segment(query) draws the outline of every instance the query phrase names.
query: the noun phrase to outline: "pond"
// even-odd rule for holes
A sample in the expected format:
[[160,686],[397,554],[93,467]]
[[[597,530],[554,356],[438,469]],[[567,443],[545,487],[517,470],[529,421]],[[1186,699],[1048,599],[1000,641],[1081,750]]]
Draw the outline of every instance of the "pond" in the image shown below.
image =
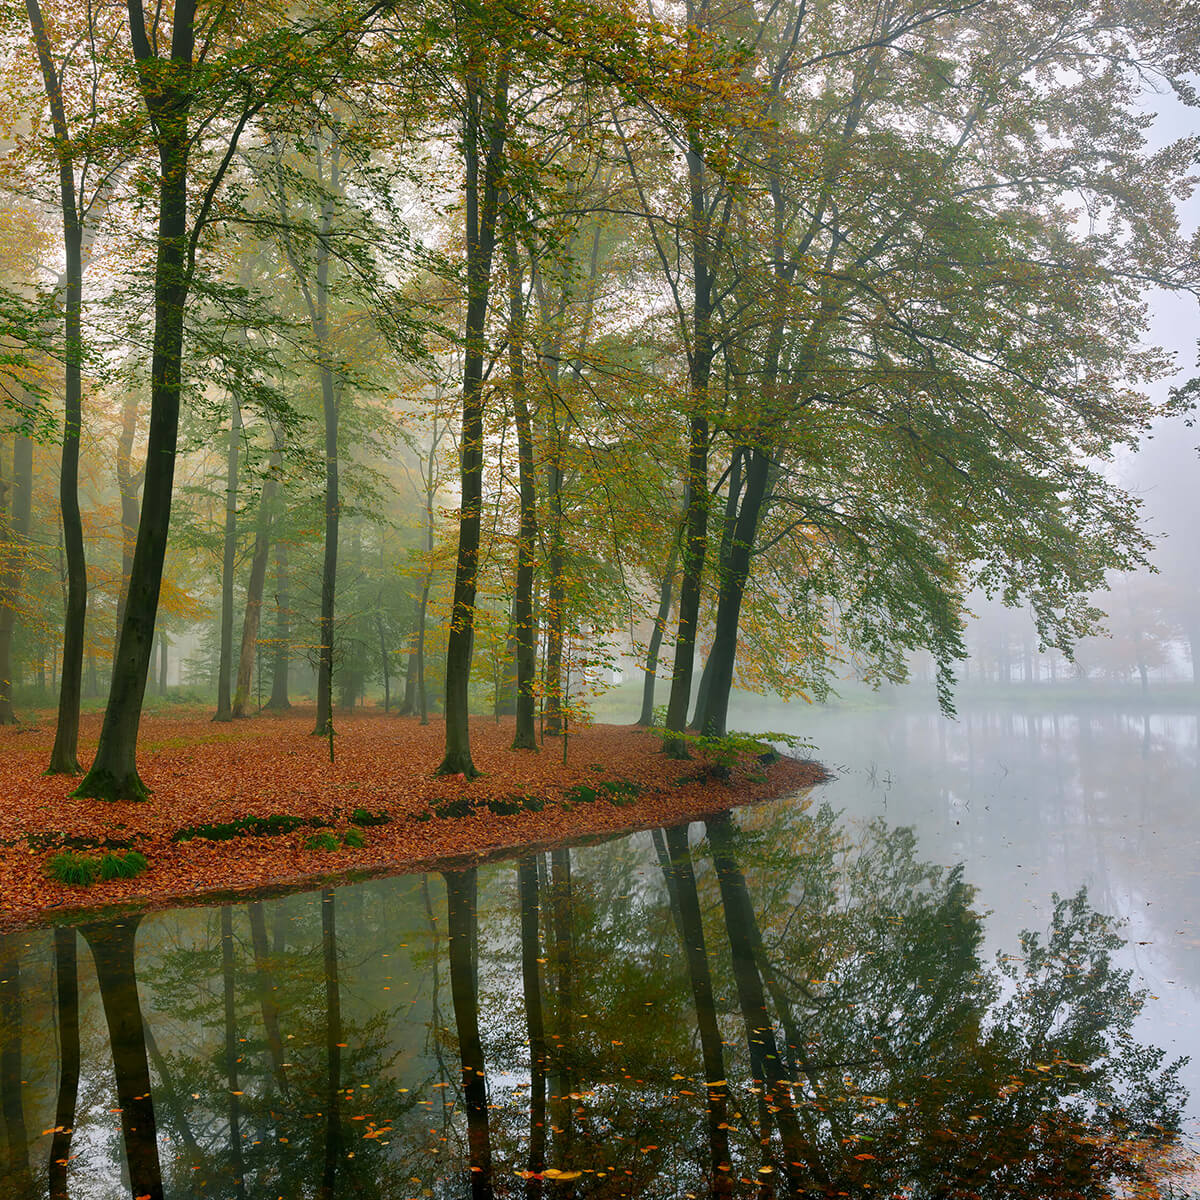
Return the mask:
[[[1196,1042],[1196,717],[973,713],[954,724],[924,713],[825,714],[787,713],[838,775],[816,791],[693,825],[481,866],[241,903],[9,935],[0,954],[0,1197],[277,1197],[1096,1196],[1134,1193],[1177,1169],[1194,1128],[1193,1068],[1177,1062]],[[1162,1190],[1185,1195],[1184,1175]]]

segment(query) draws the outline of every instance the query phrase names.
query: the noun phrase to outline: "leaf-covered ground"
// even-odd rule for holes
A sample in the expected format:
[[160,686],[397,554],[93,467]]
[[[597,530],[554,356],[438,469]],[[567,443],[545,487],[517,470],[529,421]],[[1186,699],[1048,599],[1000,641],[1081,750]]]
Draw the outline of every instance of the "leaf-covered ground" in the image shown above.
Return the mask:
[[[53,718],[0,729],[0,928],[10,928],[115,903],[152,906],[214,898],[224,891],[295,886],[345,875],[405,871],[463,855],[483,857],[522,847],[673,823],[809,787],[824,777],[818,764],[786,757],[765,766],[751,761],[728,782],[698,780],[695,764],[665,758],[655,735],[633,727],[597,725],[571,732],[566,766],[557,738],[536,753],[511,751],[512,724],[475,720],[472,729],[472,756],[483,777],[467,784],[461,777],[433,778],[443,748],[443,724],[377,714],[338,718],[334,762],[329,764],[327,740],[312,736],[313,711],[298,710],[288,714],[214,725],[206,712],[143,718],[138,764],[153,797],[143,804],[70,799],[71,779],[42,775],[53,739]],[[86,887],[61,883],[49,875],[49,862],[65,849],[97,857],[107,849],[145,854],[150,868],[136,879],[109,879]],[[221,841],[202,834],[179,840],[180,832],[232,823],[260,817],[259,833],[240,832]],[[91,759],[101,718],[85,716],[81,732],[81,759]],[[268,817],[301,818],[305,823],[285,831],[261,832]]]

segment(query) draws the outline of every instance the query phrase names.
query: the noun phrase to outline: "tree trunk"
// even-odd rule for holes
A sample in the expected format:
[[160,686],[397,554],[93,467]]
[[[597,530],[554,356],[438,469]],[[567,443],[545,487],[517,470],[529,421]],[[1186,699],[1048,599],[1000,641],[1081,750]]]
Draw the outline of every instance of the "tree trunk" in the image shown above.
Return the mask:
[[[693,336],[689,359],[689,436],[687,470],[688,503],[682,552],[683,569],[671,690],[665,729],[681,734],[685,729],[690,702],[703,573],[707,551],[709,422],[707,416],[709,387],[714,349],[712,329],[712,247],[709,243],[710,218],[703,153],[694,137],[690,137],[687,158],[689,182],[689,207],[692,224],[692,284]],[[681,738],[664,741],[664,750],[676,757],[686,757],[686,746]]]
[[129,12],[135,57],[145,73],[141,76],[142,94],[154,123],[160,162],[159,211],[154,290],[155,320],[151,373],[151,411],[142,510],[130,576],[128,597],[112,672],[109,695],[95,760],[75,793],[79,797],[118,800],[146,799],[148,792],[136,769],[136,743],[152,646],[170,518],[179,418],[184,316],[188,287],[187,171],[190,140],[187,121],[194,36],[195,0],[175,0],[171,49],[172,74],[166,77],[159,71],[142,22],[140,6],[131,2]]
[[[464,129],[467,289],[460,453],[461,503],[452,614],[446,657],[445,754],[436,774],[462,774],[469,779],[479,775],[471,758],[469,739],[469,685],[473,647],[482,501],[485,328],[491,277],[500,178],[507,127],[507,68],[500,64],[487,116],[478,76],[468,73],[467,106]],[[480,135],[488,137],[480,184]]]
[[[390,677],[389,654],[383,617],[381,611],[377,616],[376,622],[380,646],[380,660],[385,694],[384,698],[385,702],[384,707],[385,715],[390,709]],[[379,601],[382,603],[382,596]]]
[[144,478],[144,470],[133,471],[132,457],[137,425],[138,401],[136,394],[130,393],[125,396],[122,407],[122,423],[116,449],[115,467],[121,511],[121,542],[122,574],[117,604],[115,628],[118,643],[124,619],[140,514],[138,492]]
[[274,711],[282,711],[291,708],[288,692],[288,683],[290,652],[290,608],[288,556],[287,542],[277,539],[275,547],[276,595],[276,618],[274,663],[272,673],[272,692],[266,707]]
[[402,716],[412,715],[417,709],[418,638],[418,627],[421,609],[421,598],[414,600],[413,613],[413,627],[409,642],[409,651],[405,677],[403,697],[397,711],[397,715]]
[[59,489],[66,568],[66,586],[61,676],[56,733],[47,774],[77,774],[81,771],[77,754],[87,596],[86,564],[78,496],[78,479],[82,386],[82,325],[83,227],[80,220],[69,132],[57,68],[38,0],[25,0],[51,116],[58,165],[65,265],[62,286],[64,297],[64,420]]
[[249,700],[261,618],[262,605],[270,543],[271,509],[276,488],[275,472],[278,468],[278,453],[276,453],[263,484],[256,526],[255,542],[247,587],[246,607],[243,621],[236,687],[232,707],[233,718],[244,718]]
[[722,576],[713,646],[710,655],[712,674],[707,703],[704,707],[702,731],[708,735],[724,736],[726,730],[742,601],[749,574],[752,554],[766,495],[771,463],[765,451],[756,446],[748,452],[745,495],[742,499],[726,567]]
[[475,868],[444,872],[447,895],[451,991],[461,1060],[462,1086],[466,1110],[472,1200],[491,1200],[493,1193],[485,1062],[479,1028],[477,986],[477,873]]
[[[682,733],[686,725],[694,666],[694,652],[707,543],[708,492],[707,477],[708,423],[706,416],[694,415],[689,423],[688,502],[682,554],[683,567],[672,681],[665,728],[673,733]],[[707,372],[702,383],[695,377],[692,382],[693,403],[699,405],[707,401]],[[675,757],[687,757],[686,746],[681,738],[664,740],[664,750]]]
[[669,617],[672,598],[673,584],[678,558],[678,541],[673,541],[661,584],[659,604],[646,653],[641,711],[637,724],[648,728],[654,724],[654,703],[657,671],[662,642]]
[[537,664],[536,642],[537,636],[533,615],[534,559],[537,537],[536,490],[533,437],[524,366],[524,323],[522,279],[515,238],[510,232],[506,243],[509,281],[509,342],[510,382],[517,430],[520,509],[517,555],[516,582],[512,613],[512,634],[515,645],[516,673],[516,725],[513,748],[537,750],[535,681]]
[[241,407],[236,393],[231,393],[231,424],[228,447],[222,577],[222,591],[217,710],[213,719],[219,722],[232,721],[231,685],[234,606],[234,576],[237,542],[237,507],[239,458],[242,428]]
[[14,439],[10,518],[3,565],[0,571],[0,725],[15,724],[16,718],[12,701],[13,676],[12,645],[31,528],[31,509],[33,474],[33,443],[29,438],[18,433]]
[[[324,419],[326,484],[324,501],[325,533],[322,575],[316,722],[313,734],[328,735],[332,722],[334,651],[334,617],[340,510],[339,485],[339,416],[340,398],[335,384],[333,364],[330,354],[328,320],[329,235],[333,217],[333,204],[327,200],[322,210],[317,246],[317,260],[312,328],[317,348]],[[340,141],[335,138],[330,148],[330,190],[336,194],[340,185]]]
[[79,928],[92,951],[100,994],[108,1028],[117,1088],[117,1098],[132,1196],[163,1200],[163,1186],[158,1150],[156,1122],[147,1055],[146,1030],[138,996],[135,968],[134,942],[140,916],[130,914],[117,923],[95,923]]
[[[729,564],[742,487],[742,468],[744,453],[742,447],[735,447],[730,469],[717,570],[718,587],[723,586]],[[703,731],[712,682],[714,663],[712,651],[706,658],[697,690],[695,706],[689,729],[696,731]]]

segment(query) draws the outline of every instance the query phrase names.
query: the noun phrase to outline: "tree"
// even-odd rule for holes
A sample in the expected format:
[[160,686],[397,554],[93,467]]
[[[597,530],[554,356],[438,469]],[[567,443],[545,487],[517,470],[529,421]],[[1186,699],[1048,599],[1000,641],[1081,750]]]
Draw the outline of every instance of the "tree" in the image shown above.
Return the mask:
[[[54,774],[78,774],[77,742],[87,596],[87,573],[78,491],[80,433],[81,428],[83,347],[82,326],[83,278],[87,255],[87,216],[102,206],[112,176],[102,168],[91,196],[76,183],[77,166],[83,176],[93,164],[91,153],[76,154],[64,99],[65,82],[56,62],[53,41],[38,0],[26,0],[26,8],[51,118],[59,180],[59,196],[65,265],[61,283],[64,306],[64,409],[63,442],[59,489],[67,579],[59,701],[56,735],[47,772]],[[84,121],[95,125],[94,113]],[[89,26],[95,17],[89,8]]]
[[[129,0],[128,19],[140,97],[149,118],[159,162],[158,221],[154,283],[155,322],[151,380],[150,428],[142,508],[130,577],[129,591],[97,754],[75,795],[105,799],[144,799],[148,793],[136,770],[136,740],[149,664],[171,511],[183,365],[184,314],[197,265],[201,237],[214,218],[213,207],[245,129],[269,101],[289,84],[302,67],[339,44],[339,33],[317,27],[307,45],[304,30],[270,28],[258,38],[239,38],[226,49],[222,11],[199,14],[195,0],[177,0],[171,12],[169,43],[166,39],[166,22],[157,18],[148,28],[141,0]],[[215,162],[198,191],[196,208],[189,210],[189,187],[200,155],[189,123],[198,98],[208,103],[201,127],[208,133],[224,121],[225,134],[215,147]],[[281,54],[281,43],[293,52]],[[263,73],[264,63],[277,64]]]
[[478,577],[482,497],[485,330],[497,229],[498,205],[508,134],[508,102],[511,48],[506,44],[510,32],[474,20],[463,11],[464,67],[460,117],[464,171],[464,246],[466,286],[460,451],[461,506],[452,613],[446,663],[445,753],[436,773],[477,776],[469,745],[469,685],[474,633],[474,614]]

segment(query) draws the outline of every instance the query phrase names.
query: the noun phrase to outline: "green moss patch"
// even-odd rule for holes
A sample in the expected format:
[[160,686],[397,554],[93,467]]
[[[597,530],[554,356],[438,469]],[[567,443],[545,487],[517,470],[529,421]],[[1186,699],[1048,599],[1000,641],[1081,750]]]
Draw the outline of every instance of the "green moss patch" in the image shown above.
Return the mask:
[[236,819],[230,822],[205,824],[180,828],[172,836],[172,841],[180,842],[198,838],[220,841],[242,836],[281,836],[303,826],[318,828],[326,826],[329,822],[319,817],[307,818],[285,814],[274,814],[267,817],[249,816]]
[[358,807],[353,812],[350,818],[351,823],[360,826],[367,827],[381,825],[389,823],[391,818],[385,809],[373,814],[364,807]]

